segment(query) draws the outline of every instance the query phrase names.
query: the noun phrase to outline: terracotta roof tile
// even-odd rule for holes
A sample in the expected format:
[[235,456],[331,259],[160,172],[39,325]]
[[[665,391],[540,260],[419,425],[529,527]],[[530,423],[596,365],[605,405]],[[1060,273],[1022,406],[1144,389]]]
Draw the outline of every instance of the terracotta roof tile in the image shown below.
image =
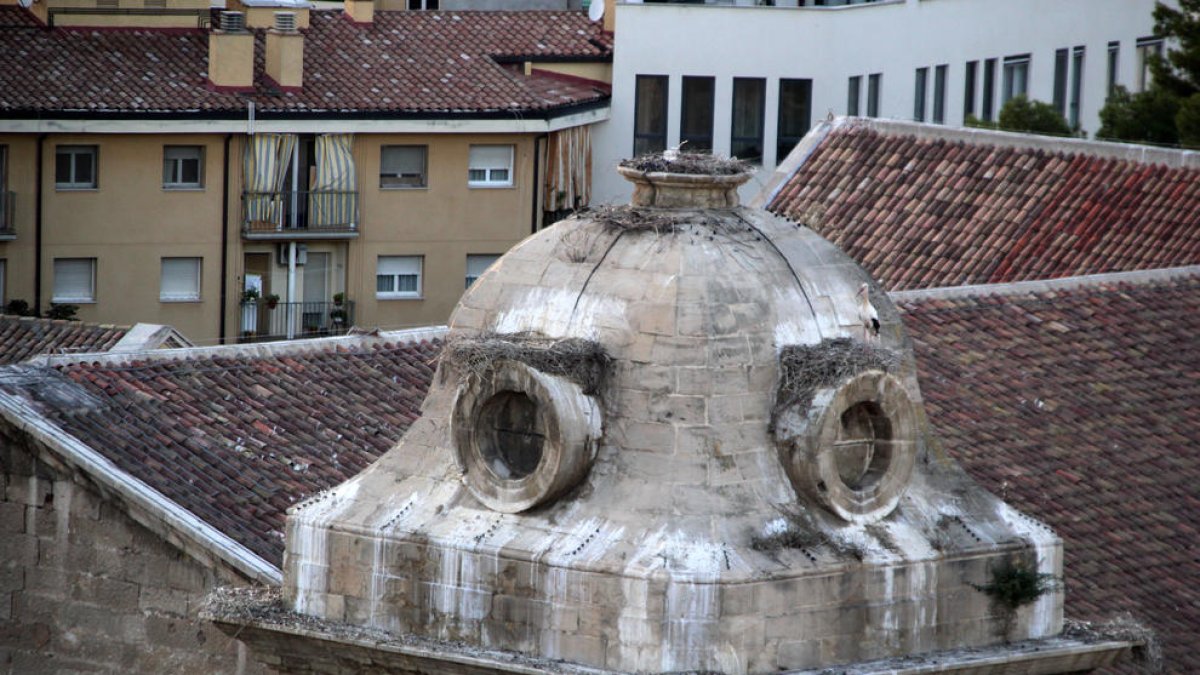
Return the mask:
[[19,362],[41,354],[108,351],[127,333],[128,328],[101,324],[0,315],[0,365]]
[[[0,378],[3,388],[26,396],[48,419],[128,472],[277,566],[282,563],[284,511],[300,499],[348,480],[394,444],[417,417],[432,375],[432,361],[441,343],[427,341],[414,344],[366,343],[317,351],[300,351],[277,357],[213,356],[118,363],[85,363],[23,370],[20,379]],[[40,395],[44,388],[72,384],[97,402],[94,406],[78,406],[78,399]],[[68,399],[71,405],[53,404]]]
[[769,204],[770,210],[805,224],[843,248],[891,290],[991,283],[1200,264],[1200,169],[1175,168],[1089,155],[990,145],[983,134],[971,142],[922,135],[882,132],[859,123],[834,128]]
[[1180,280],[1142,285],[1088,285],[1074,290],[1014,296],[980,296],[951,300],[922,300],[903,303],[904,320],[913,337],[929,419],[945,447],[983,486],[1050,525],[1064,538],[1068,617],[1104,621],[1125,610],[1154,627],[1164,646],[1170,672],[1200,672],[1200,657],[1191,646],[1200,627],[1200,338],[1200,276]]
[[263,31],[257,33],[255,91],[250,95],[214,90],[207,82],[207,33],[200,30],[132,30],[40,29],[25,11],[13,6],[0,8],[0,74],[0,112],[81,111],[125,112],[230,113],[242,115],[252,99],[260,115],[282,112],[462,113],[536,111],[608,99],[607,87],[567,81],[540,74],[525,76],[515,62],[528,59],[608,59],[612,51],[611,38],[581,12],[376,12],[374,24],[355,24],[336,11],[313,11],[305,33],[304,86],[298,91],[278,91],[263,77]]

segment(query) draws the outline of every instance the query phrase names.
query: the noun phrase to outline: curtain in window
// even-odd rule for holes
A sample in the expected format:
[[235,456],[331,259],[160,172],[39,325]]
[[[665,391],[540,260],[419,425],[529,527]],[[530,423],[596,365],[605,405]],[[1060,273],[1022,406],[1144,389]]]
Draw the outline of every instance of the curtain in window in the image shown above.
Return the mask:
[[315,138],[315,175],[309,198],[309,223],[311,227],[334,226],[352,227],[357,221],[356,171],[352,151],[353,134],[326,134]]
[[592,164],[590,126],[580,126],[566,129],[550,134],[548,140],[546,178],[544,189],[544,211],[555,211],[585,207],[589,204]]
[[245,188],[246,221],[253,227],[255,223],[277,227],[282,227],[284,182],[297,140],[297,135],[264,133],[249,136],[244,157],[243,177]]

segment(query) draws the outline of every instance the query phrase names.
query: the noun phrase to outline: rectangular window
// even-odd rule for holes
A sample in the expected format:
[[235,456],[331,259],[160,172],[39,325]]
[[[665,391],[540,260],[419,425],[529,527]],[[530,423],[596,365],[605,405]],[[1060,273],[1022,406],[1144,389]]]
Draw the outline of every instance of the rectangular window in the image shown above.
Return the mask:
[[668,77],[657,75],[638,75],[636,79],[634,137],[634,157],[661,152],[666,149],[668,92]]
[[422,188],[427,187],[427,145],[391,145],[381,147],[380,176],[380,187],[385,189]]
[[193,257],[166,257],[161,259],[160,301],[166,302],[195,301],[200,300],[201,258]]
[[913,118],[917,121],[925,121],[926,111],[928,76],[928,67],[916,68],[915,77]]
[[513,145],[472,145],[470,148],[468,178],[468,186],[479,187],[499,187],[512,185]]
[[467,255],[466,264],[466,272],[465,283],[467,289],[500,257],[496,254],[474,254]]
[[408,10],[439,10],[439,0],[408,0],[407,4]]
[[163,188],[168,189],[196,189],[202,187],[203,150],[202,146],[165,146],[163,156]]
[[1027,95],[1028,89],[1028,83],[1030,56],[1026,55],[1013,56],[1004,58],[1003,72],[1002,105],[1015,97]]
[[52,297],[52,302],[77,303],[86,303],[95,302],[96,258],[58,258],[53,261],[54,273]]
[[758,164],[762,163],[765,115],[765,98],[766,80],[759,78],[733,78],[733,95],[731,145],[730,154],[740,159]]
[[933,103],[932,122],[939,124],[945,124],[945,109],[946,87],[948,72],[948,65],[936,65],[934,79]]
[[1137,85],[1139,92],[1145,91],[1150,87],[1152,79],[1152,73],[1150,69],[1150,64],[1154,57],[1161,56],[1163,49],[1163,41],[1158,38],[1142,38],[1137,41],[1138,75]]
[[97,187],[96,173],[97,163],[97,146],[73,146],[65,145],[56,147],[55,181],[57,189],[93,189]]
[[714,107],[715,79],[711,77],[696,77],[684,76],[682,80],[682,101],[680,127],[680,141],[686,143],[685,149],[689,151],[712,151]]
[[1085,46],[1078,46],[1073,49],[1072,56],[1070,99],[1067,120],[1072,129],[1078,128],[1080,124],[1080,113],[1082,90],[1082,82],[1085,50]]
[[964,95],[964,118],[975,115],[976,88],[978,61],[971,61],[966,63],[965,68]]
[[995,73],[996,74],[997,59],[988,59],[984,62],[983,85],[981,112],[981,117],[983,121],[992,121],[994,116]]
[[882,73],[877,73],[868,75],[867,110],[867,117],[878,117],[880,108],[881,86]]
[[7,299],[6,290],[7,286],[6,279],[6,259],[0,259],[0,304],[7,304]]
[[1066,115],[1066,109],[1068,78],[1069,49],[1058,49],[1055,53],[1055,59],[1053,99],[1053,105],[1060,115]]
[[379,256],[377,260],[376,295],[377,299],[389,299],[420,298],[422,293],[422,276],[423,258],[419,256]]
[[862,76],[853,76],[848,79],[847,110],[847,115],[852,116],[858,116],[860,113],[860,103],[862,80]]
[[810,126],[812,81],[808,79],[781,79],[779,83],[779,100],[776,163],[780,163],[808,131]]
[[1107,81],[1107,95],[1111,96],[1118,83],[1118,74],[1120,45],[1119,41],[1113,41],[1108,44]]

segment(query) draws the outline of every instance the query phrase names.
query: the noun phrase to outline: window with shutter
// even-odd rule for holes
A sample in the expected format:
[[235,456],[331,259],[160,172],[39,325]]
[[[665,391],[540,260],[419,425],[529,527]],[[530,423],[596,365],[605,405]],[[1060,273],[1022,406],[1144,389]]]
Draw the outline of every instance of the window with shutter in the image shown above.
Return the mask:
[[381,151],[380,178],[380,187],[386,189],[409,188],[422,188],[427,186],[427,146],[398,146],[382,146]]
[[54,260],[54,276],[52,300],[56,302],[95,302],[95,278],[96,258],[61,258]]
[[469,155],[468,185],[478,187],[512,186],[513,145],[471,145]]
[[376,297],[380,299],[420,298],[422,291],[422,274],[423,260],[422,256],[381,256],[377,259],[376,292]]
[[195,301],[200,300],[200,290],[201,258],[185,257],[161,259],[161,270],[160,300],[166,302]]

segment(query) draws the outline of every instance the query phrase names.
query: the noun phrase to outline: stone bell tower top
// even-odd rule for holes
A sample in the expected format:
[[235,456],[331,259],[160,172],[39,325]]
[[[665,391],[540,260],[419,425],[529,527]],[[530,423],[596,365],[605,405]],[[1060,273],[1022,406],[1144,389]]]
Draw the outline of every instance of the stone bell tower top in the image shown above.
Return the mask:
[[633,205],[581,213],[527,239],[503,257],[467,291],[451,319],[450,337],[421,417],[397,446],[359,477],[295,509],[289,518],[284,596],[296,611],[354,624],[516,651],[619,671],[709,670],[739,673],[808,668],[1054,635],[1062,629],[1062,593],[1056,586],[1007,608],[980,589],[1006,570],[1060,576],[1062,544],[1053,533],[976,486],[939,451],[926,422],[910,343],[894,305],[867,274],[839,249],[803,226],[737,204],[736,187],[749,176],[736,161],[707,174],[679,173],[679,158],[623,167],[619,171],[636,184]]

